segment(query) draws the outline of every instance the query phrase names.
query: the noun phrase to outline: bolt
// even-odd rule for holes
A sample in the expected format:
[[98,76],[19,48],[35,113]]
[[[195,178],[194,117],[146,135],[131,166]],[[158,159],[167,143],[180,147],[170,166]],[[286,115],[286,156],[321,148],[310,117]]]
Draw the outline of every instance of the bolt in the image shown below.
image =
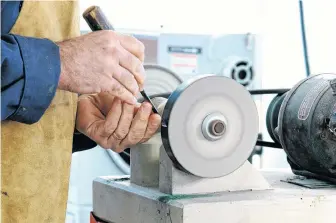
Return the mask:
[[210,123],[210,131],[213,135],[218,136],[223,135],[225,131],[225,123],[223,121],[219,120],[215,120]]
[[226,130],[226,121],[223,115],[219,113],[214,113],[209,115],[203,120],[202,127],[202,132],[205,138],[211,141],[219,140],[224,134]]

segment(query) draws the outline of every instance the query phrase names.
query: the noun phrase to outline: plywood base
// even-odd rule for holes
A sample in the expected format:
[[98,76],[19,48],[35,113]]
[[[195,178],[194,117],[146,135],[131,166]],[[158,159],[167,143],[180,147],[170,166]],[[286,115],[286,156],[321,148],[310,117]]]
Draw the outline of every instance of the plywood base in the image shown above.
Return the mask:
[[295,176],[288,172],[261,172],[270,185],[274,189],[261,191],[243,191],[188,195],[169,195],[162,193],[156,188],[146,188],[131,184],[127,176],[123,178],[105,177],[101,177],[95,180],[93,186],[93,211],[95,215],[106,222],[115,223],[155,223],[159,222],[184,223],[224,223],[270,223],[325,223],[334,222],[336,218],[336,188],[316,189],[310,189],[281,181]]

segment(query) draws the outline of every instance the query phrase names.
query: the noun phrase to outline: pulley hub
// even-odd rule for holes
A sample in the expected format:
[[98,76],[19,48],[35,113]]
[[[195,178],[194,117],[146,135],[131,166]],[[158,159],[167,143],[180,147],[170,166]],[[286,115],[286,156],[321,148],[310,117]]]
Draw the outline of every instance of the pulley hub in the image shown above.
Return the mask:
[[226,128],[226,121],[224,116],[220,113],[214,113],[209,115],[203,120],[202,127],[202,132],[204,137],[208,140],[214,141],[219,139],[224,135]]

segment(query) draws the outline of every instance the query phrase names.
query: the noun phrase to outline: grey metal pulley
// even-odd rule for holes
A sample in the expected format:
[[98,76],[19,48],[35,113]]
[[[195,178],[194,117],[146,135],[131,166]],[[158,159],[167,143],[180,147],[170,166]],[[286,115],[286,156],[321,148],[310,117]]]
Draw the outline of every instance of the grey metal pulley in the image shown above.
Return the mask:
[[181,84],[170,96],[165,106],[162,117],[162,121],[161,134],[163,145],[169,157],[179,169],[194,175],[201,177],[220,177],[231,173],[237,169],[247,160],[254,148],[257,138],[259,130],[259,124],[257,108],[250,94],[242,85],[231,79],[223,76],[209,75],[197,77]]
[[[144,67],[146,73],[146,77],[144,87],[146,89],[146,93],[150,96],[159,94],[168,93],[169,93],[175,90],[178,85],[182,83],[182,79],[175,73],[169,69],[166,68],[162,66],[154,64],[145,64]],[[143,97],[142,97],[140,93],[138,97],[141,101]]]

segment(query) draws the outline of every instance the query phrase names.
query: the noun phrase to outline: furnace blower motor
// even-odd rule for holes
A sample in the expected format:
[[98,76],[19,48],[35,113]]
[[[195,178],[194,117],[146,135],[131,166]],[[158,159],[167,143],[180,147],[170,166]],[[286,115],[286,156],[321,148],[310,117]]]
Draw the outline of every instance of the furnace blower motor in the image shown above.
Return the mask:
[[287,155],[287,159],[294,173],[298,175],[326,180],[336,183],[336,74],[321,74],[311,76],[301,81],[286,93],[278,94],[272,101],[269,106],[266,118],[267,128],[271,137],[276,143],[280,143]]

